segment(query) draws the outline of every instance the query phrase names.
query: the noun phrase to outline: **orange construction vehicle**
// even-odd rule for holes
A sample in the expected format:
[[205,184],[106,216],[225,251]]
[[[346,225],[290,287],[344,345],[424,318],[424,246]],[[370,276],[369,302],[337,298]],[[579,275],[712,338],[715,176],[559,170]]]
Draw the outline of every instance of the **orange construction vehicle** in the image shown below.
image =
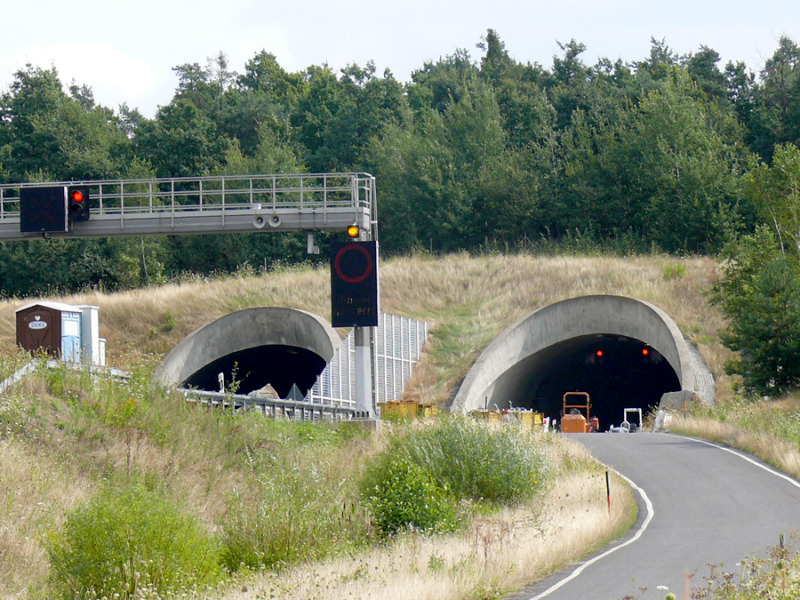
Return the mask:
[[566,392],[563,397],[563,409],[561,423],[561,429],[562,433],[584,433],[595,432],[599,430],[599,420],[595,417],[590,417],[591,404],[589,394],[585,392]]

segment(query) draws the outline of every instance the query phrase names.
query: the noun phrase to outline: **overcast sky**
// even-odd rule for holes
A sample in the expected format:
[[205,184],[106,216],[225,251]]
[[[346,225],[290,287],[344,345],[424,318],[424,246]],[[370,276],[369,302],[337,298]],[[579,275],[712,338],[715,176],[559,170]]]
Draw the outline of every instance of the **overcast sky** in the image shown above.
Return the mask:
[[553,56],[561,53],[557,45],[574,39],[588,47],[582,59],[591,66],[599,58],[637,62],[648,56],[651,38],[662,39],[678,54],[694,53],[704,44],[722,55],[721,69],[726,61],[744,61],[752,71],[758,71],[775,50],[782,34],[800,43],[800,0],[656,0],[452,0],[284,0],[136,0],[2,0],[2,32],[0,36],[0,90],[6,91],[14,73],[28,63],[45,68],[55,66],[65,87],[74,81],[91,87],[97,102],[116,109],[123,101],[151,118],[158,106],[169,103],[178,81],[171,68],[186,63],[205,63],[221,51],[229,58],[229,69],[242,73],[245,63],[263,49],[274,54],[283,68],[291,72],[326,63],[336,70],[352,63],[375,62],[379,75],[388,67],[399,81],[409,81],[411,72],[458,49],[466,49],[476,61],[483,54],[475,47],[489,28],[496,30],[514,60],[551,66]]

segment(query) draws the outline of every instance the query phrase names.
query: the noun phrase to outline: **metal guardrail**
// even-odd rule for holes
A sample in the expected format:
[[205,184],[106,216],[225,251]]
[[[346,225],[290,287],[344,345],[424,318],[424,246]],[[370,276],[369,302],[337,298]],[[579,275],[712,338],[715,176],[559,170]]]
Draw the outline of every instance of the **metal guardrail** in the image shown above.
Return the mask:
[[355,407],[296,400],[268,398],[256,396],[194,390],[180,389],[188,402],[215,408],[229,409],[235,412],[245,412],[249,410],[255,410],[267,416],[287,418],[293,420],[305,421],[330,420],[349,420],[356,416]]
[[122,235],[193,233],[249,232],[261,229],[292,231],[308,230],[339,231],[354,223],[368,231],[373,224],[376,188],[374,176],[364,173],[325,173],[321,174],[284,174],[114,180],[0,184],[0,239],[21,239],[36,236],[19,234],[21,188],[84,185],[90,189],[91,220],[72,224],[70,232],[47,234],[53,237],[92,237]]
[[53,359],[44,359],[34,358],[4,380],[0,382],[0,394],[6,392],[19,382],[23,377],[37,369],[44,362],[47,369],[51,370],[62,369],[87,371],[93,375],[107,377],[114,380],[121,381],[126,381],[130,378],[130,374],[123,370],[115,368],[88,364],[79,362],[69,362]]

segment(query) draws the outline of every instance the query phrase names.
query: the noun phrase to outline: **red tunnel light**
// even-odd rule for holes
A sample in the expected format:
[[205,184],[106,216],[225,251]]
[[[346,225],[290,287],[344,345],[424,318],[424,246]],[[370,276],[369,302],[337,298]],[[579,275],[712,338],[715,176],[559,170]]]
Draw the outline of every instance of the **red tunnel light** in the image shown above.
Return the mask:
[[650,352],[648,348],[642,348],[642,352],[641,350],[643,356],[647,356],[651,353]]
[[604,354],[603,350],[598,349],[595,353],[598,358],[602,358]]

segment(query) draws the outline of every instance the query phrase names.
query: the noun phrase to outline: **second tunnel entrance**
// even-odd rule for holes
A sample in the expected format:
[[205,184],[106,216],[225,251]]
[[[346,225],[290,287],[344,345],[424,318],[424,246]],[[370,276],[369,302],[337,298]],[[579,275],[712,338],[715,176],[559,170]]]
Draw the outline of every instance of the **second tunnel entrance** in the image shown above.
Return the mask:
[[663,393],[680,390],[680,383],[672,367],[656,349],[636,339],[621,335],[595,334],[572,338],[545,348],[515,365],[499,378],[491,395],[486,397],[486,404],[491,408],[503,409],[512,407],[531,409],[560,420],[564,393],[577,391],[590,393],[593,415],[597,417],[603,430],[622,421],[624,408],[642,408],[645,413],[657,406]]
[[580,297],[554,303],[538,310],[514,324],[496,338],[484,351],[466,376],[451,405],[453,412],[467,412],[487,409],[528,408],[560,420],[563,393],[577,391],[590,393],[593,415],[599,418],[602,431],[623,421],[623,408],[641,408],[645,411],[658,406],[664,393],[682,391],[695,392],[707,402],[713,402],[713,379],[701,359],[697,359],[672,319],[660,309],[648,303],[627,297],[602,295]]

